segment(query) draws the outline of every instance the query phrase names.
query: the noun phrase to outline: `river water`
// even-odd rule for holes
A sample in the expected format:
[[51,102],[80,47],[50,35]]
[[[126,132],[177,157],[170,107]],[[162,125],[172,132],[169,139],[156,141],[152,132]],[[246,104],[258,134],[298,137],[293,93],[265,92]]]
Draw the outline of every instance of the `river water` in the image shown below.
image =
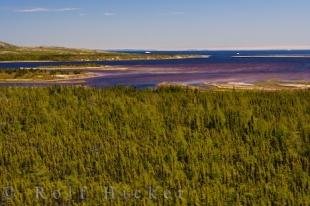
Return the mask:
[[[119,85],[123,85],[141,87],[153,87],[163,82],[178,83],[193,85],[205,83],[223,83],[230,82],[253,83],[263,81],[272,80],[288,82],[305,81],[310,82],[310,51],[290,51],[286,50],[284,51],[199,51],[173,52],[179,54],[183,54],[202,55],[198,58],[194,58],[167,60],[144,60],[122,61],[96,61],[87,63],[95,63],[99,65],[111,66],[113,69],[105,71],[95,71],[100,73],[100,77],[91,78],[82,83],[74,81],[65,84],[82,84],[95,87],[107,87]],[[0,68],[10,69],[24,67],[37,68],[35,67],[49,66],[70,65],[74,64],[83,66],[84,62],[0,62]],[[31,83],[16,83],[12,84],[6,83],[1,86],[15,85],[28,86],[36,86],[47,85],[44,83],[39,84]],[[172,52],[162,52],[152,51],[159,53],[174,53]]]

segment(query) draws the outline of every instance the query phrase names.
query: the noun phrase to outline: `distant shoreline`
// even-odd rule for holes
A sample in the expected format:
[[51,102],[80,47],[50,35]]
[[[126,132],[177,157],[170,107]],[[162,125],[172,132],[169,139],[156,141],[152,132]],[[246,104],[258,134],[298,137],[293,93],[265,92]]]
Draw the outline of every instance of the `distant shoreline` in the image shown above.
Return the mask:
[[310,54],[309,56],[305,55],[269,55],[271,56],[265,55],[258,56],[252,55],[254,56],[232,56],[232,58],[310,58]]
[[61,61],[51,60],[24,60],[4,61],[0,61],[0,63],[90,63],[95,62],[93,63],[100,62],[113,62],[132,61],[146,61],[151,60],[149,61],[156,60],[170,60],[187,59],[204,58],[208,58],[211,56],[209,55],[183,55],[185,56],[179,55],[180,56],[176,55],[177,56],[169,57],[164,57],[158,58],[154,57],[144,58],[135,58],[123,59],[119,59],[111,60],[113,59],[101,60],[90,60],[78,61],[80,60],[65,61],[59,60]]

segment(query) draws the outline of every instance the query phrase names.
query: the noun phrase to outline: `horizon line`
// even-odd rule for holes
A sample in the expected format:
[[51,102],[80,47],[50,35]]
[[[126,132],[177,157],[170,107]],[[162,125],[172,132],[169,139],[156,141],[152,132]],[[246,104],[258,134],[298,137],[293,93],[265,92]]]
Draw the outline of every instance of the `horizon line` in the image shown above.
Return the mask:
[[44,44],[40,45],[30,45],[14,43],[8,43],[7,41],[3,41],[1,42],[11,44],[15,46],[28,47],[59,47],[75,49],[86,49],[91,50],[112,51],[237,51],[235,50],[242,51],[249,51],[278,50],[310,50],[310,45],[302,46],[273,46],[275,47],[270,46],[242,47],[220,47],[198,48],[167,48],[124,48],[103,48],[85,47],[81,47],[65,45],[61,45],[57,44],[51,45]]
[[300,47],[302,48],[297,47],[293,48],[279,48],[272,47],[268,48],[208,48],[198,49],[192,48],[186,49],[180,48],[182,49],[147,49],[143,48],[139,49],[130,49],[126,48],[122,49],[94,49],[94,50],[113,51],[265,51],[263,50],[274,51],[280,50],[285,51],[283,50],[292,51],[296,50],[303,51],[310,50],[310,47],[304,47],[306,48]]

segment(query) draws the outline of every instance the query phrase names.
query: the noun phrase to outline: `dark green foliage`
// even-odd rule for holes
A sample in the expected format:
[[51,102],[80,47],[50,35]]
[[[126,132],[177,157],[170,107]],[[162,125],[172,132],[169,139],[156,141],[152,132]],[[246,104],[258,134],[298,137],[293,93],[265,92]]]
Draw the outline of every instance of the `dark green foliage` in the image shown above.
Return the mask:
[[[82,204],[89,205],[216,205],[310,205],[310,91],[288,91],[268,92],[248,91],[206,92],[173,88],[141,91],[129,88],[96,89],[72,87],[54,87],[52,88],[0,88],[0,187],[12,186],[15,190],[14,198],[0,200],[21,205],[74,205]],[[105,199],[104,187],[108,185],[113,186],[117,191],[143,189],[151,185],[159,191],[166,189],[175,191],[181,188],[183,192],[182,199],[175,197],[165,201],[161,196],[152,201],[145,195],[142,200],[130,199],[126,201],[120,198],[109,201]],[[56,189],[62,190],[62,196],[58,201],[50,197],[45,200],[35,198],[35,186],[42,186],[47,194]],[[87,186],[87,199],[83,201],[77,197],[75,188]],[[68,185],[73,187],[73,196],[69,196]]]

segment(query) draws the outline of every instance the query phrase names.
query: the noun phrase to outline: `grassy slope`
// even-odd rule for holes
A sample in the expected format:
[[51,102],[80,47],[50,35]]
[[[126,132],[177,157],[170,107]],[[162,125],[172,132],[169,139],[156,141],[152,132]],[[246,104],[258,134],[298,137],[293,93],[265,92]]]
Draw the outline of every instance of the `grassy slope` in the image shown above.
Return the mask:
[[59,47],[20,47],[12,45],[2,42],[0,42],[0,61],[61,61],[84,61],[107,60],[119,60],[142,59],[157,59],[172,58],[176,57],[172,55],[140,54],[131,54],[112,52],[101,52],[93,50],[79,49],[71,49]]
[[[76,196],[68,197],[68,185],[72,185],[74,195],[80,186],[87,186],[87,198],[84,205],[109,205],[104,194],[104,186],[111,185],[117,191],[140,189],[144,192],[147,185],[157,187],[159,191],[164,188],[176,189],[181,187],[184,192],[182,200],[176,199],[165,200],[172,205],[310,205],[310,160],[310,91],[252,92],[202,92],[193,90],[171,89],[162,89],[154,91],[139,91],[132,89],[55,88],[0,88],[0,175],[0,186],[12,185],[16,189],[14,198],[10,200],[2,199],[2,202],[10,202],[19,205],[52,205],[52,202],[66,205],[81,202]],[[146,193],[143,200],[113,200],[111,205],[163,204],[162,196],[152,202]],[[37,201],[34,197],[34,186],[43,186],[49,199]],[[62,190],[62,198],[56,201],[51,198],[50,192],[58,188]]]
[[22,70],[18,69],[14,70],[13,69],[5,70],[1,69],[0,72],[0,82],[2,81],[6,81],[15,80],[13,81],[22,80],[30,80],[28,81],[37,80],[49,80],[58,79],[56,75],[64,75],[69,76],[67,75],[77,76],[85,72],[78,70],[44,70],[38,69]]

